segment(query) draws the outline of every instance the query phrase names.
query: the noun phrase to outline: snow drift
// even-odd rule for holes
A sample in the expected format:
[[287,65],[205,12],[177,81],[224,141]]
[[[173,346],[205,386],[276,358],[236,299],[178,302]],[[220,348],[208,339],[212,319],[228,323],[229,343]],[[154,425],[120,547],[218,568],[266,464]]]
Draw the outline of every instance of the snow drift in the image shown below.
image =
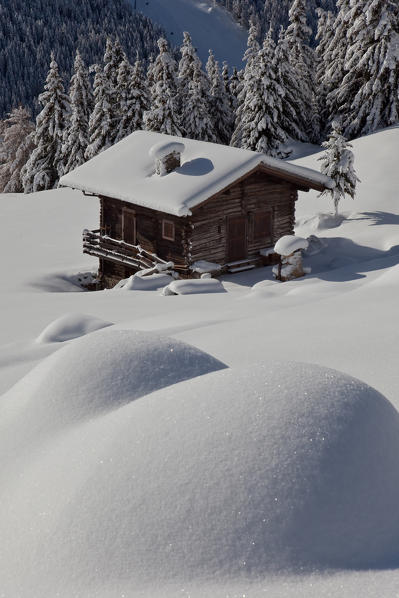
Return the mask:
[[[85,387],[92,417],[66,429],[24,456],[1,493],[0,532],[10,540],[0,548],[2,588],[34,597],[50,593],[89,595],[90,590],[106,587],[137,590],[142,584],[207,579],[263,578],[267,572],[284,569],[336,567],[381,567],[397,564],[399,555],[399,470],[396,463],[399,446],[399,415],[389,402],[375,390],[353,378],[319,366],[294,363],[279,363],[255,366],[247,370],[221,370],[162,389],[132,402],[119,402],[120,409],[99,412],[89,397],[100,390]],[[128,339],[121,332],[121,351],[113,334],[106,330],[116,366],[118,356],[128,368],[124,375],[133,382],[132,361],[124,361],[123,354]],[[43,392],[35,395],[36,410],[29,411],[32,426],[50,409]],[[54,425],[70,396],[65,384],[53,398],[56,407],[51,410]],[[25,441],[22,411],[11,424],[14,446]],[[120,369],[115,370],[113,393],[118,397]],[[84,344],[100,333],[80,340],[79,357],[84,357]],[[53,373],[64,366],[62,358],[53,363]],[[152,361],[153,378],[163,370]],[[165,340],[161,351],[168,352]],[[109,393],[113,385],[105,382]],[[1,434],[1,453],[5,441]],[[23,561],[24,576],[19,575]]]
[[36,343],[51,343],[62,342],[77,338],[98,330],[112,325],[112,323],[86,314],[81,314],[69,313],[56,319],[48,325],[36,339]]

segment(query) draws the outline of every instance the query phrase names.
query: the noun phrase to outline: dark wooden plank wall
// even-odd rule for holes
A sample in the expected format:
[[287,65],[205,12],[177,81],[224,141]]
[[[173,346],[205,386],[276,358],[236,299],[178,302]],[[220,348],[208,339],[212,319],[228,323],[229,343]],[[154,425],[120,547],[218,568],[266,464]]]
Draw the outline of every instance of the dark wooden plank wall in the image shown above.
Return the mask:
[[[272,245],[283,235],[292,234],[295,220],[295,201],[297,197],[297,189],[292,184],[274,179],[262,173],[254,173],[225,192],[219,194],[209,200],[193,211],[190,221],[192,228],[190,243],[190,258],[192,262],[203,259],[222,264],[228,262],[227,245],[227,224],[229,216],[242,215],[247,216],[248,258],[258,257],[260,249]],[[270,240],[264,239],[254,241],[252,231],[253,219],[253,213],[262,210],[270,210],[272,217],[272,228]]]
[[[124,209],[134,211],[136,216],[136,243],[142,246],[145,250],[155,253],[161,258],[167,261],[173,261],[176,268],[184,270],[187,266],[188,259],[187,254],[188,250],[187,233],[189,229],[189,224],[186,218],[179,218],[175,216],[145,208],[137,205],[106,197],[101,197],[100,222],[100,228],[113,238],[122,240],[122,215]],[[131,268],[102,259],[103,264],[100,265],[101,273],[110,278],[120,279],[129,276],[135,271]],[[175,226],[175,240],[171,241],[162,238],[162,219],[172,221]]]

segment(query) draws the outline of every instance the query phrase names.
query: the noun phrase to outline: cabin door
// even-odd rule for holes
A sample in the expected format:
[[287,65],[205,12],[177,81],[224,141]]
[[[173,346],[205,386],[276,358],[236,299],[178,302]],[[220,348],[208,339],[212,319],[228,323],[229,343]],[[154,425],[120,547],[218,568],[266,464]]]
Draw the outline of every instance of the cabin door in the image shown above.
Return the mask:
[[124,209],[123,212],[123,223],[122,227],[123,231],[123,240],[127,243],[134,245],[136,244],[136,221],[135,212]]
[[227,234],[227,258],[229,262],[242,260],[247,258],[247,220],[246,216],[233,216],[228,219]]

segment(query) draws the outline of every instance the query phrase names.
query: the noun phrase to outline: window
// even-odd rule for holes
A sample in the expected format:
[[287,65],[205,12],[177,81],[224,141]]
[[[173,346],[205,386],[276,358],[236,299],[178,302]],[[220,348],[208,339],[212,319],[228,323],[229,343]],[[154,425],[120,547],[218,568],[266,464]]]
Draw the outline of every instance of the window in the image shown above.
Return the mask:
[[252,214],[252,225],[253,241],[265,241],[271,238],[271,227],[272,219],[270,211],[264,211],[260,212],[256,212]]
[[173,241],[175,240],[175,226],[173,222],[168,220],[163,220],[162,223],[162,236],[163,238],[168,240]]

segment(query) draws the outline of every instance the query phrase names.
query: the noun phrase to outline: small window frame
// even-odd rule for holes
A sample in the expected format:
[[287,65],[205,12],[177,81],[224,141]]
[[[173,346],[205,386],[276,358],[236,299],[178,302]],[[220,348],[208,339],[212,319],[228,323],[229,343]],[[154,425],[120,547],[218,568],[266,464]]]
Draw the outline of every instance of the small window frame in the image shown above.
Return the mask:
[[[169,241],[175,241],[175,224],[172,220],[164,219],[162,221],[162,238]],[[167,226],[168,226],[172,227],[172,231],[171,234],[168,234],[168,231],[165,230]]]

